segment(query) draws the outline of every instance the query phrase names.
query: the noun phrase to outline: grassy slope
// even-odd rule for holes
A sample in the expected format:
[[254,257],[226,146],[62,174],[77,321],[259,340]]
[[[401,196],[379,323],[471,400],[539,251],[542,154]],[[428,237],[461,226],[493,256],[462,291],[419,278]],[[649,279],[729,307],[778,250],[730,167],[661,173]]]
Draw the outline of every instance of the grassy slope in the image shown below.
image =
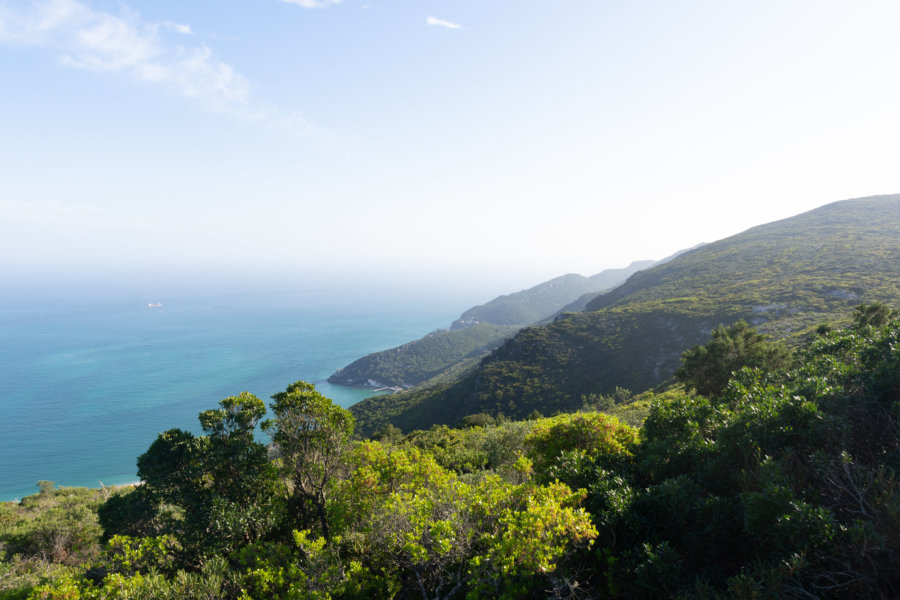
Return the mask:
[[879,300],[900,306],[900,194],[835,203],[801,215],[758,227],[681,255],[668,263],[635,274],[624,285],[591,301],[585,313],[566,314],[548,326],[526,328],[482,361],[480,365],[457,382],[367,401],[353,407],[362,432],[389,421],[404,429],[424,428],[433,423],[454,423],[467,414],[498,411],[519,419],[535,409],[545,414],[579,407],[581,394],[610,393],[617,385],[641,392],[671,377],[685,349],[706,341],[712,327],[744,318],[773,336],[799,342],[818,322],[844,319],[859,302]]

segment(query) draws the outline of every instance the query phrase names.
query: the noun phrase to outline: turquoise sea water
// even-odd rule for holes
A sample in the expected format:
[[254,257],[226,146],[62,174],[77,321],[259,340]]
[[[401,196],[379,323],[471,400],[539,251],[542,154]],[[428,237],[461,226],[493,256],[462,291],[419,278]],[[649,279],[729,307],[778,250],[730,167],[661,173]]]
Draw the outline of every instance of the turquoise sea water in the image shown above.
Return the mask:
[[[460,308],[419,301],[374,303],[363,295],[330,297],[322,292],[285,292],[266,294],[238,294],[173,298],[79,300],[76,304],[62,301],[0,306],[0,502],[35,493],[37,480],[54,480],[58,485],[99,486],[136,481],[136,457],[146,450],[159,432],[176,427],[199,432],[196,415],[226,397],[247,390],[266,400],[295,380],[316,382],[318,390],[345,407],[371,394],[367,391],[330,385],[323,380],[336,369],[367,353],[398,345],[449,324],[461,312]],[[147,303],[160,301],[162,306],[149,308]]]

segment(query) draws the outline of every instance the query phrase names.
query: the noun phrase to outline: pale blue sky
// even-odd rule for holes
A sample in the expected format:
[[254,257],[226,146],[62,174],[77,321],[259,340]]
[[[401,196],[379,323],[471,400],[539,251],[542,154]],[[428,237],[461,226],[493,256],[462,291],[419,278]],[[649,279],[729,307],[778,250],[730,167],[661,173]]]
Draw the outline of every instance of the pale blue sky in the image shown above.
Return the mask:
[[833,201],[900,190],[900,35],[900,3],[893,1],[637,1],[455,0],[361,1],[269,0],[215,1],[0,0],[0,271],[79,272],[98,268],[203,270],[256,268],[301,276],[318,270],[348,278],[363,273],[410,279],[427,270],[456,281],[485,281],[509,292],[567,272],[591,273],[710,241]]

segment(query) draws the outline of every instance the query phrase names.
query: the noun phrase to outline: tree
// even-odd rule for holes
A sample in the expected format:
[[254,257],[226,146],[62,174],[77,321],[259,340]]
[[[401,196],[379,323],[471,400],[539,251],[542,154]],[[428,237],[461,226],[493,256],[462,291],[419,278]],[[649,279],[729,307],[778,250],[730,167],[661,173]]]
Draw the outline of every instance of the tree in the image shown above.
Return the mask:
[[269,484],[276,479],[275,469],[269,460],[265,446],[255,441],[254,434],[255,428],[266,411],[264,402],[249,392],[244,392],[239,395],[220,400],[220,408],[201,412],[198,418],[209,441],[205,461],[211,476],[211,488],[214,493],[233,502],[246,503],[269,491]]
[[481,428],[495,426],[497,423],[496,419],[487,413],[478,413],[463,417],[460,422],[459,426],[462,428],[483,427]]
[[335,488],[334,525],[348,543],[345,553],[361,552],[357,559],[371,571],[394,578],[400,591],[390,595],[406,598],[445,599],[462,597],[507,598],[540,597],[538,590],[545,590],[548,576],[565,576],[561,565],[576,549],[588,547],[597,534],[586,511],[579,507],[585,494],[556,481],[545,486],[528,481],[516,485],[495,474],[485,473],[479,478],[465,478],[440,466],[431,453],[411,446],[388,447],[371,441],[358,444],[348,458],[353,469]]
[[355,426],[354,418],[350,413],[316,391],[314,385],[301,381],[292,384],[283,392],[275,394],[271,406],[276,418],[263,422],[263,429],[272,436],[273,441],[281,454],[284,468],[293,485],[291,506],[302,528],[310,527],[316,518],[323,535],[328,538],[329,530],[326,509],[328,493],[333,480],[344,468],[343,458]]
[[565,414],[536,421],[531,431],[524,439],[528,458],[534,462],[535,471],[544,474],[535,478],[553,480],[557,476],[553,468],[563,458],[577,454],[605,468],[621,464],[630,457],[638,435],[637,430],[604,413],[593,412]]
[[897,316],[896,312],[883,302],[873,302],[871,303],[863,303],[856,307],[853,317],[855,325],[859,327],[873,326],[877,327],[883,325],[893,318]]
[[709,399],[718,396],[725,387],[734,372],[744,367],[759,368],[768,371],[775,370],[788,366],[789,352],[782,342],[767,342],[767,337],[742,320],[728,326],[720,326],[713,330],[711,340],[708,344],[696,346],[682,353],[682,364],[675,372],[676,379]]
[[388,423],[381,427],[372,435],[372,439],[388,444],[394,444],[399,442],[403,439],[404,435],[401,429],[392,424]]
[[279,505],[283,487],[273,464],[268,460],[266,447],[254,440],[254,429],[265,412],[264,402],[248,392],[221,400],[219,408],[200,412],[199,420],[206,435],[196,436],[190,432],[174,429],[162,433],[138,459],[138,474],[144,485],[122,497],[111,497],[99,511],[106,535],[121,534],[171,533],[177,536],[184,550],[183,559],[184,564],[202,564],[215,554],[226,554],[263,537],[275,528],[283,512]]

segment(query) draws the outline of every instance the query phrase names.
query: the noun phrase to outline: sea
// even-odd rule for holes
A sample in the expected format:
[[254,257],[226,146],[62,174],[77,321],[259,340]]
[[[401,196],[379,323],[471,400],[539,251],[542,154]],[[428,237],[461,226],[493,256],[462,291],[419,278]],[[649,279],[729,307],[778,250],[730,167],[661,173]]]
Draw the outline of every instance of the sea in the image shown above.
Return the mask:
[[18,301],[11,297],[0,303],[0,501],[15,500],[37,492],[36,482],[49,479],[59,486],[109,486],[136,482],[136,460],[165,429],[180,428],[199,433],[198,412],[216,407],[219,400],[247,390],[266,401],[298,379],[315,383],[317,390],[345,408],[372,394],[372,390],[330,385],[325,379],[339,368],[368,353],[393,347],[449,325],[467,306],[435,294],[434,298],[383,293],[376,300],[363,289],[332,291],[321,287],[260,292],[204,293],[200,291],[164,295],[106,294],[72,297],[65,294]]

